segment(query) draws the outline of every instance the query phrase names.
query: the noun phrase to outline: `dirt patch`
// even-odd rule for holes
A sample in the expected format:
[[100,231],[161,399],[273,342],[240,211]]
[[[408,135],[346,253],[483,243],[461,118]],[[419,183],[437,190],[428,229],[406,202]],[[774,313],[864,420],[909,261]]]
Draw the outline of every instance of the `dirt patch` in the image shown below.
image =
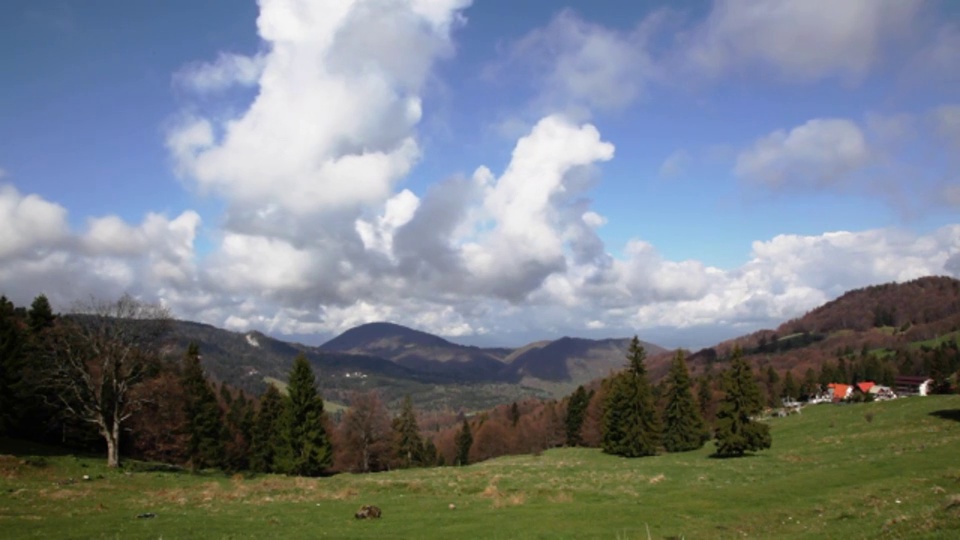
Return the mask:
[[657,484],[665,480],[666,479],[665,475],[661,473],[649,479],[649,483],[652,484]]

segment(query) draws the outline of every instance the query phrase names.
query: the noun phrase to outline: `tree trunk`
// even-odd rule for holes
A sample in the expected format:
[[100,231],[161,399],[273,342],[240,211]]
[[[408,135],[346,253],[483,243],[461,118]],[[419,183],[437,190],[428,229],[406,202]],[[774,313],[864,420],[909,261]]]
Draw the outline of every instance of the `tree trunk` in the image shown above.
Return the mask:
[[115,468],[119,467],[120,462],[119,457],[119,446],[120,426],[116,421],[110,429],[104,429],[102,433],[107,444],[107,453],[108,467]]

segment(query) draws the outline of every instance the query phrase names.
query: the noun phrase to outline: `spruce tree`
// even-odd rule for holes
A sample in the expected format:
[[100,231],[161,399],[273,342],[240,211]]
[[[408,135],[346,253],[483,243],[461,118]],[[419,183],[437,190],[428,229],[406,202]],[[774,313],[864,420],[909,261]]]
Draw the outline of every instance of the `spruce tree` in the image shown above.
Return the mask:
[[663,441],[665,449],[669,452],[680,452],[694,450],[701,448],[708,438],[703,419],[698,409],[692,393],[690,376],[682,351],[676,351],[667,379],[666,402],[663,419],[664,428]]
[[35,335],[53,326],[56,317],[46,296],[42,294],[33,299],[28,315],[28,323],[30,331]]
[[191,343],[184,358],[181,375],[184,392],[184,408],[186,419],[187,453],[191,467],[195,470],[211,467],[218,467],[224,465],[224,441],[227,432],[222,421],[222,414],[216,397],[205,376],[201,363],[199,348],[196,343]]
[[407,396],[404,400],[400,414],[393,420],[394,455],[400,468],[408,468],[423,465],[423,452],[424,448],[416,416],[410,396]]
[[660,418],[655,408],[650,385],[644,364],[646,353],[635,335],[629,347],[627,370],[614,377],[610,384],[604,409],[604,431],[601,445],[604,452],[627,457],[637,457],[656,454],[660,444],[661,428]]
[[738,346],[734,351],[730,367],[724,375],[724,394],[717,417],[716,436],[716,455],[722,457],[741,456],[745,453],[770,448],[771,438],[768,426],[751,418],[762,410],[763,404],[760,392],[749,364],[743,359],[741,350]]
[[288,398],[284,423],[287,451],[281,460],[282,470],[290,475],[309,476],[320,476],[332,463],[333,453],[331,443],[326,431],[323,399],[319,395],[313,370],[302,352],[295,360],[288,381]]
[[586,392],[585,388],[581,385],[573,392],[568,401],[565,425],[566,431],[566,444],[569,446],[578,446],[582,445],[581,429],[584,421],[587,407],[589,405],[590,395]]
[[787,371],[784,380],[782,394],[784,398],[795,400],[799,397],[800,393],[798,386],[792,374],[792,371]]
[[14,304],[4,296],[0,296],[0,436],[13,431],[18,424],[22,411],[23,403],[19,395],[23,372],[23,364],[27,335],[22,329]]
[[265,473],[278,471],[276,461],[277,454],[283,454],[279,449],[283,444],[282,424],[285,414],[283,397],[274,385],[270,385],[260,400],[259,407],[255,417],[252,433],[250,464],[252,470]]
[[469,464],[469,455],[473,442],[473,438],[470,426],[467,420],[464,418],[462,426],[455,439],[456,445],[456,453],[455,464],[457,465],[464,466]]

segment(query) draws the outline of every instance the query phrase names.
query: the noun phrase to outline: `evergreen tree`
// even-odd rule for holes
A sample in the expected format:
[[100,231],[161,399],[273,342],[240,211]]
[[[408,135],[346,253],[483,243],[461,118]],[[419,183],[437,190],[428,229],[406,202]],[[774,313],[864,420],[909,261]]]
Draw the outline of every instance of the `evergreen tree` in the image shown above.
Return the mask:
[[660,443],[661,428],[659,416],[654,405],[651,389],[643,363],[647,355],[635,335],[628,350],[628,369],[614,377],[610,384],[604,409],[604,431],[601,444],[604,452],[627,457],[637,457],[656,454]]
[[707,421],[711,418],[710,413],[713,397],[713,393],[711,387],[711,382],[708,376],[704,375],[699,379],[698,388],[698,401],[700,413],[702,418]]
[[307,476],[319,476],[332,464],[333,451],[325,426],[324,403],[318,393],[314,373],[305,356],[301,353],[295,360],[288,381],[288,397],[284,425],[284,433],[287,444],[286,451],[279,461],[283,472],[294,475]]
[[784,381],[782,393],[782,396],[786,398],[795,400],[799,397],[800,393],[798,386],[792,374],[792,371],[787,371]]
[[285,414],[283,397],[274,385],[269,385],[268,389],[260,399],[259,408],[256,414],[252,431],[250,465],[252,470],[259,472],[277,472],[276,458],[278,453],[283,454],[279,449],[284,443],[282,428],[282,422]]
[[433,440],[429,438],[425,438],[422,454],[423,458],[423,465],[426,466],[431,467],[439,465],[439,452]]
[[816,372],[813,368],[808,368],[805,372],[804,379],[800,391],[801,396],[806,396],[808,399],[817,393],[818,393],[819,385]]
[[780,377],[776,370],[770,365],[768,365],[766,373],[766,381],[765,379],[768,400],[767,403],[769,407],[780,407],[780,396],[779,385]]
[[201,364],[199,348],[196,343],[191,343],[183,360],[182,373],[182,386],[184,390],[184,409],[186,418],[187,446],[187,453],[191,466],[195,470],[224,465],[224,442],[227,432],[222,422],[222,414],[215,395],[205,376]]
[[513,402],[510,409],[510,416],[511,426],[516,427],[520,419],[520,413],[519,408],[517,402]]
[[46,296],[42,294],[35,298],[28,313],[28,325],[31,332],[36,335],[44,330],[52,327],[56,317]]
[[245,394],[241,391],[236,398],[232,398],[226,415],[226,426],[227,438],[225,442],[225,468],[231,471],[238,471],[250,469],[250,455],[254,416],[253,401],[246,398]]
[[665,449],[669,452],[680,452],[693,450],[701,448],[707,439],[707,432],[702,418],[693,397],[689,373],[682,351],[677,351],[667,378],[666,403],[663,421],[664,426],[663,441]]
[[762,410],[763,404],[760,392],[749,364],[743,359],[741,350],[738,346],[734,351],[730,367],[724,375],[724,387],[725,393],[717,416],[716,445],[716,454],[723,457],[740,456],[747,452],[771,448],[771,438],[768,425],[750,419]]
[[583,444],[581,433],[581,429],[585,418],[586,410],[589,404],[590,396],[581,384],[572,394],[568,402],[565,425],[566,431],[566,444],[569,446],[579,446]]
[[464,466],[469,464],[469,456],[473,441],[470,425],[466,419],[464,419],[462,426],[455,439],[456,445],[456,453],[455,464],[457,465]]
[[423,451],[424,447],[417,420],[410,396],[408,395],[404,400],[400,414],[393,420],[394,442],[394,453],[399,468],[409,468],[423,465]]
[[16,316],[15,306],[3,295],[0,299],[0,435],[6,434],[13,430],[18,423],[22,412],[22,402],[19,396],[23,370],[24,353],[27,335],[22,328],[20,318]]

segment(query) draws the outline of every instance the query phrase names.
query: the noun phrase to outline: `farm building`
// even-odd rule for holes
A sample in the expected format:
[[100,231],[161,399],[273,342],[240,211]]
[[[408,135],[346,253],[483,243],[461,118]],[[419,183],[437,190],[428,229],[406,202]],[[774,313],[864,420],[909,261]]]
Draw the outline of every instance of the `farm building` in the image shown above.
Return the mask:
[[898,395],[912,395],[927,396],[930,392],[933,380],[925,376],[898,376],[895,380],[895,384],[894,389]]
[[829,383],[827,386],[831,394],[832,401],[836,402],[841,401],[849,397],[853,391],[853,387],[852,385],[837,383]]

